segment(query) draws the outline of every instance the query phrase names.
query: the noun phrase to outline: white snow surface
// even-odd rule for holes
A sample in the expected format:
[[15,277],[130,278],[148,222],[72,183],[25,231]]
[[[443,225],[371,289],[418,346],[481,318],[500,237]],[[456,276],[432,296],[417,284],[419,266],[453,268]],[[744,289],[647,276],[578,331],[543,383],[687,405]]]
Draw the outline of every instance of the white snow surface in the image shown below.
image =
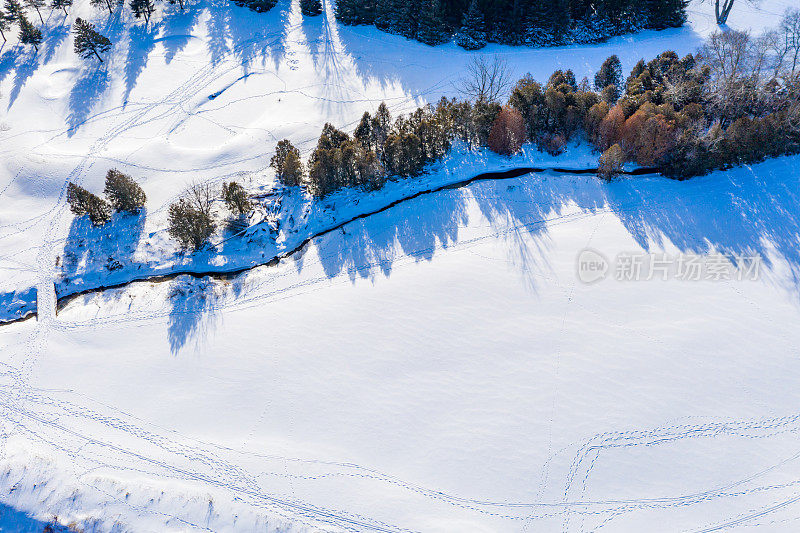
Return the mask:
[[[458,148],[421,179],[396,182],[375,193],[344,191],[309,207],[298,191],[274,190],[267,164],[276,140],[290,137],[307,155],[324,121],[346,129],[385,99],[395,114],[449,94],[471,54],[451,45],[433,48],[368,28],[338,27],[329,4],[324,16],[303,20],[296,1],[259,16],[223,1],[195,4],[182,15],[168,4],[149,29],[125,13],[109,19],[80,0],[66,18],[87,17],[116,43],[104,66],[76,58],[61,14],[51,13],[38,55],[10,41],[0,53],[0,303],[9,310],[38,305],[39,318],[0,327],[0,531],[39,531],[47,521],[85,531],[750,531],[796,531],[800,514],[800,388],[800,236],[799,157],[787,157],[682,182],[644,176],[604,184],[592,176],[540,174],[480,183],[415,198],[314,240],[299,254],[224,282],[185,276],[159,283],[144,282],[77,298],[55,315],[55,287],[80,287],[188,266],[220,268],[259,262],[336,223],[427,188],[518,165],[589,167],[597,156],[578,146],[556,160],[529,150],[511,160]],[[188,183],[234,178],[264,196],[244,238],[216,235],[217,250],[186,258],[164,234],[166,207]],[[621,37],[598,45],[538,50],[493,46],[479,52],[506,56],[518,76],[530,72],[542,81],[556,68],[572,68],[578,77],[592,74],[607,55],[618,53],[625,69],[664,50],[690,53],[714,27],[709,4],[693,4],[686,28]],[[615,281],[584,285],[576,277],[576,256],[587,247],[610,257],[628,252],[758,255],[766,258],[758,281]],[[98,191],[110,166],[134,175],[148,193],[148,210],[142,217],[119,217],[100,231],[72,218],[63,200],[68,180]],[[757,31],[775,25],[788,0],[736,5],[729,26]],[[108,254],[123,266],[108,272]]]

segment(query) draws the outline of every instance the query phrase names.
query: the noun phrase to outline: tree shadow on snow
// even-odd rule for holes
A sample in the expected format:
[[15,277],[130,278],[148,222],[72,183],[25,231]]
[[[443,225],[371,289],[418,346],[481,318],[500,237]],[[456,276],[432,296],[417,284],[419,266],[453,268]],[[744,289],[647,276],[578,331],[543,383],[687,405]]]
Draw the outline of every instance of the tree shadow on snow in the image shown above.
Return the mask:
[[68,291],[74,278],[83,276],[84,271],[98,277],[94,281],[108,286],[123,280],[136,268],[134,257],[143,233],[147,212],[143,210],[135,214],[115,213],[109,222],[102,226],[94,226],[87,216],[73,217],[61,259],[62,292]]
[[[617,220],[644,251],[657,252],[673,245],[685,254],[723,253],[729,256],[761,256],[765,269],[775,267],[774,259],[788,265],[790,292],[800,300],[800,188],[792,170],[800,158],[783,158],[749,168],[743,168],[682,182],[656,177],[626,178],[608,184],[590,175],[534,174],[511,179],[479,181],[463,188],[448,189],[403,202],[387,210],[350,223],[310,242],[315,254],[301,252],[288,259],[299,273],[318,263],[324,279],[347,277],[352,282],[391,276],[395,268],[433,260],[438,254],[466,251],[479,242],[502,242],[501,254],[488,259],[506,262],[534,292],[551,277],[551,227],[604,212],[608,221]],[[237,301],[242,293],[257,288],[242,275],[229,283],[183,276],[171,282],[168,334],[171,351],[176,354],[191,341],[202,342],[215,326],[219,307],[231,304],[226,295]],[[622,250],[600,250],[609,255]]]
[[325,35],[325,27],[327,24],[327,15],[324,10],[323,13],[317,16],[311,17],[302,17],[302,24],[301,28],[304,36],[304,43],[307,47],[315,69],[318,64],[320,54],[323,48]]
[[85,122],[93,109],[109,85],[109,73],[105,63],[95,67],[84,70],[72,89],[68,101],[69,114],[67,118],[68,136],[72,137]]
[[[466,188],[441,191],[399,204],[387,211],[354,222],[315,243],[320,263],[326,275],[332,278],[346,271],[352,282],[359,278],[371,279],[380,272],[388,278],[396,261],[431,261],[436,254],[455,246],[462,247],[490,237],[498,237],[510,243],[508,261],[516,266],[533,289],[546,268],[547,220],[557,219],[567,206],[575,203],[592,212],[604,203],[600,186],[587,188],[576,194],[576,188],[567,180],[536,176],[499,181],[477,182]],[[482,236],[464,240],[461,231],[473,225],[488,226],[490,231]],[[472,221],[468,214],[470,204],[475,204],[483,217]],[[303,269],[303,258],[297,262],[298,269]]]
[[170,285],[169,299],[171,307],[168,320],[168,340],[172,354],[176,355],[190,340],[194,340],[196,344],[202,342],[215,327],[216,323],[216,307],[217,297],[214,282],[209,278],[198,279],[188,276],[182,276],[172,281]]
[[799,157],[784,157],[749,167],[737,168],[682,182],[666,182],[665,186],[655,189],[637,186],[636,180],[622,181],[609,187],[607,194],[609,205],[630,234],[643,249],[661,248],[667,243],[671,243],[684,253],[706,254],[710,252],[721,253],[731,258],[760,256],[764,269],[774,268],[773,258],[784,261],[796,296],[800,296],[800,184],[796,169]]
[[125,65],[125,89],[123,99],[123,105],[126,105],[130,94],[135,86],[137,81],[147,64],[150,55],[154,49],[156,44],[156,38],[159,33],[161,26],[161,22],[145,26],[144,24],[133,25],[130,29],[129,34],[129,43]]
[[43,64],[48,63],[53,57],[57,48],[60,46],[70,33],[70,27],[66,25],[66,20],[63,20],[63,23],[54,25],[55,26],[42,30],[45,37],[44,42]]
[[[346,272],[352,281],[390,275],[395,262],[429,261],[437,254],[454,246],[463,247],[486,238],[498,238],[507,243],[507,261],[520,272],[533,290],[548,272],[549,226],[604,210],[616,217],[641,248],[648,252],[657,252],[671,245],[686,254],[722,253],[733,260],[742,257],[761,257],[762,268],[773,269],[775,259],[788,266],[789,290],[800,299],[800,198],[798,178],[790,178],[798,158],[784,158],[757,165],[754,169],[742,168],[681,182],[660,178],[628,178],[607,184],[591,176],[531,175],[508,180],[477,182],[466,188],[442,191],[400,204],[387,211],[356,221],[313,242],[325,276],[332,278]],[[475,238],[459,233],[475,225],[489,227],[490,231],[481,230]],[[472,221],[468,215],[468,203],[475,203],[482,216]],[[296,269],[302,270],[310,259],[304,254],[296,258]]]
[[207,30],[208,34],[207,43],[210,59],[210,63],[212,66],[217,64],[224,59],[230,49],[228,43],[229,34],[228,29],[228,21],[230,17],[231,2],[228,0],[209,0],[208,7],[209,16],[207,24]]
[[166,13],[163,22],[163,33],[159,41],[165,49],[165,62],[168,64],[173,60],[175,56],[185,48],[194,37],[191,32],[197,24],[200,15],[202,11],[198,6],[187,6],[184,11],[174,10],[170,13]]
[[[11,108],[18,97],[27,80],[34,74],[39,65],[39,57],[32,49],[21,54],[12,51],[14,74],[13,84],[9,94],[9,101],[7,109]],[[15,51],[20,50],[18,46]]]

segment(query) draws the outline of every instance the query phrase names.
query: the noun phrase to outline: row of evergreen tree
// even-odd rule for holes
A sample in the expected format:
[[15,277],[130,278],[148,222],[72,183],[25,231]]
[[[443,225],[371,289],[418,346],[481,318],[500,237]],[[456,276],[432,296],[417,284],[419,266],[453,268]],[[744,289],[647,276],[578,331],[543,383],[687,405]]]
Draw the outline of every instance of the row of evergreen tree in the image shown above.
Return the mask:
[[366,24],[432,45],[443,43],[455,36],[456,42],[467,49],[477,49],[489,42],[517,45],[545,46],[576,42],[590,42],[642,29],[661,29],[681,26],[685,21],[687,0],[336,0],[336,19],[347,25]]
[[[43,10],[48,8],[52,10],[63,11],[64,15],[68,15],[68,9],[72,6],[73,0],[36,0],[6,0],[0,12],[0,37],[7,41],[6,33],[16,24],[19,28],[19,39],[22,44],[32,46],[38,52],[38,46],[43,42],[44,36],[41,29],[36,27],[27,16],[26,9],[35,10],[43,27],[44,24]],[[78,17],[72,30],[75,36],[74,48],[77,54],[85,59],[95,57],[98,61],[103,62],[102,54],[106,53],[111,47],[113,43],[105,36],[96,31],[94,25]],[[155,0],[129,0],[128,5],[136,18],[141,18],[148,24],[156,9]],[[113,13],[115,6],[125,4],[114,0],[90,0],[90,4],[97,8],[108,10],[109,14]],[[185,6],[185,0],[165,0],[171,4],[178,3],[182,11]]]
[[585,140],[601,153],[598,175],[611,178],[629,161],[679,179],[783,154],[800,153],[800,72],[793,68],[764,75],[763,61],[741,62],[739,71],[732,74],[723,68],[729,58],[755,56],[746,48],[737,51],[734,42],[747,42],[746,34],[720,33],[722,42],[711,41],[699,54],[682,57],[668,50],[649,62],[639,61],[625,80],[618,57],[608,57],[594,77],[593,84],[586,78],[578,82],[571,70],[557,70],[544,85],[527,75],[516,83],[506,104],[487,96],[471,100],[442,99],[436,106],[427,105],[394,120],[385,104],[381,104],[374,115],[366,112],[351,135],[326,123],[305,168],[301,162],[299,151],[287,140],[281,141],[272,163],[279,181],[291,186],[303,185],[312,195],[322,197],[343,187],[380,188],[387,180],[419,175],[427,164],[443,157],[457,139],[470,147],[485,147],[505,156],[517,152],[526,141],[554,155],[563,152],[571,139]]

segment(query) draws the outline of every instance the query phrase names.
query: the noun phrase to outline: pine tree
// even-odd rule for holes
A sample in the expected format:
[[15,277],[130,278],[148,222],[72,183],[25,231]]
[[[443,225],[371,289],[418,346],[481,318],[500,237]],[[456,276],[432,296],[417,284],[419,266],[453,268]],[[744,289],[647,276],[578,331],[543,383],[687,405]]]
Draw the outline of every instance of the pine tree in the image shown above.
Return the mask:
[[306,16],[316,16],[322,13],[322,5],[320,0],[301,0],[300,5],[302,14]]
[[100,54],[106,52],[111,48],[112,44],[110,40],[95,30],[93,25],[77,17],[73,31],[75,35],[74,44],[74,49],[77,54],[84,59],[89,59],[93,54],[102,64],[103,60]]
[[270,165],[275,171],[277,180],[281,183],[287,186],[296,186],[300,185],[303,175],[303,166],[300,157],[300,152],[287,138],[278,142],[276,148],[276,152],[271,159]]
[[129,176],[115,169],[110,169],[107,173],[105,183],[104,192],[109,202],[115,210],[130,213],[135,213],[140,211],[144,207],[146,200],[146,195],[141,186]]
[[535,1],[531,6],[527,16],[524,40],[529,46],[546,46],[555,44],[555,35],[551,15],[551,11],[544,1]]
[[244,188],[238,182],[232,181],[228,183],[223,183],[222,190],[222,195],[225,202],[226,206],[231,212],[240,217],[252,211],[253,206]]
[[20,41],[24,44],[28,44],[33,45],[36,51],[38,52],[38,45],[43,41],[42,33],[39,29],[35,27],[29,22],[25,16],[21,14],[18,19],[20,27]]
[[40,9],[41,8],[46,6],[45,0],[24,0],[26,7],[34,9],[37,13],[40,18],[41,23],[44,24],[43,18]]
[[467,50],[476,50],[482,48],[486,45],[486,40],[485,23],[483,15],[479,9],[477,0],[471,0],[470,6],[463,19],[456,40],[458,45]]
[[410,39],[415,37],[417,28],[416,20],[416,16],[418,12],[418,5],[415,6],[413,2],[402,0],[395,0],[395,13],[394,32]]
[[373,120],[369,112],[364,112],[360,121],[353,134],[354,138],[366,149],[373,149],[373,130],[372,126]]
[[686,9],[688,4],[688,0],[648,0],[645,4],[645,16],[647,20],[647,27],[658,30],[673,27],[680,27],[686,22]]
[[5,36],[5,31],[8,31],[10,29],[12,20],[9,15],[4,12],[0,10],[0,35],[6,43],[7,39]]
[[428,0],[423,4],[421,13],[419,19],[416,37],[419,41],[432,46],[446,42],[448,37],[442,16],[439,0]]
[[336,4],[335,13],[336,20],[345,25],[354,25],[358,23],[357,9],[358,5],[357,0],[337,0]]
[[569,31],[571,24],[570,11],[568,8],[567,0],[554,0],[552,11],[549,18],[549,23],[552,29],[553,35],[557,43],[563,43]]
[[612,55],[604,61],[600,69],[595,75],[594,82],[594,86],[597,91],[603,91],[608,87],[613,87],[613,93],[610,92],[606,97],[612,97],[611,103],[619,98],[622,86],[622,68],[620,60],[616,55]]
[[371,132],[373,139],[373,144],[375,151],[379,156],[383,157],[383,149],[391,130],[391,115],[385,102],[381,102],[377,110],[375,117],[373,117],[371,127]]
[[67,201],[71,211],[77,216],[89,215],[91,222],[95,225],[102,225],[109,221],[111,217],[111,209],[108,203],[85,189],[70,182],[67,188]]
[[72,7],[72,0],[52,0],[50,5],[51,9],[59,9],[63,10],[64,14],[67,15],[67,8]]
[[149,24],[150,15],[151,16],[155,9],[154,4],[152,0],[130,0],[130,6],[136,18],[141,18],[142,16],[145,20],[145,25]]
[[168,217],[168,232],[170,236],[177,240],[182,247],[197,250],[203,247],[214,232],[216,227],[210,209],[210,202],[200,199],[201,194],[195,194],[195,189],[190,189],[184,197],[170,205]]
[[383,31],[392,32],[394,24],[394,0],[377,0],[375,12],[375,26]]
[[23,8],[22,7],[17,0],[6,0],[4,6],[7,14],[6,16],[9,22],[15,22],[19,21],[20,17],[24,16]]
[[358,15],[360,24],[368,24],[373,25],[375,24],[376,10],[376,0],[361,0],[360,4],[361,4]]
[[101,8],[105,7],[108,11],[110,15],[113,11],[113,6],[110,0],[90,0],[90,5],[97,8]]
[[242,7],[246,7],[253,11],[259,13],[263,13],[268,11],[272,9],[276,4],[278,0],[233,0],[235,5]]
[[110,15],[113,11],[113,6],[110,0],[90,0],[90,5],[97,8],[101,8],[105,7],[108,11]]

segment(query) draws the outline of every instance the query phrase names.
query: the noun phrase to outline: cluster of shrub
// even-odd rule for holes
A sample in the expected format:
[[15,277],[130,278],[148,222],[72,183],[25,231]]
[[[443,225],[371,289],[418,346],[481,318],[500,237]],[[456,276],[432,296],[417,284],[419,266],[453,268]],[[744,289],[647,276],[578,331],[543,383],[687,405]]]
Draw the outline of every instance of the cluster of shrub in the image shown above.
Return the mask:
[[[205,245],[216,230],[217,224],[212,207],[215,200],[222,200],[228,209],[234,216],[234,222],[241,221],[254,207],[245,189],[237,181],[225,182],[219,190],[207,183],[193,185],[184,192],[178,200],[169,206],[168,221],[168,233],[185,248],[199,249]],[[146,202],[146,194],[138,183],[129,176],[115,169],[111,169],[107,172],[103,194],[105,199],[71,182],[67,185],[67,202],[72,213],[77,217],[88,216],[93,225],[101,226],[111,221],[113,211],[131,214],[139,213],[144,207]]]
[[216,230],[217,224],[213,210],[213,202],[221,199],[225,204],[227,208],[235,217],[236,227],[239,227],[247,214],[252,211],[253,205],[245,189],[237,181],[225,182],[219,190],[207,183],[196,184],[187,189],[181,197],[169,206],[168,223],[168,233],[184,248],[197,250],[203,247]]
[[659,29],[682,26],[686,19],[686,0],[336,0],[336,19],[345,24],[366,24],[432,45],[443,43],[455,37],[458,44],[467,49],[479,49],[489,42],[517,45],[548,46],[578,42],[585,43],[644,29]]
[[98,226],[106,224],[112,218],[112,211],[127,213],[137,213],[144,207],[146,200],[146,195],[141,187],[129,176],[115,169],[111,169],[107,172],[103,194],[106,198],[104,199],[73,183],[68,183],[67,190],[67,201],[71,211],[77,216],[87,215],[93,224]]

